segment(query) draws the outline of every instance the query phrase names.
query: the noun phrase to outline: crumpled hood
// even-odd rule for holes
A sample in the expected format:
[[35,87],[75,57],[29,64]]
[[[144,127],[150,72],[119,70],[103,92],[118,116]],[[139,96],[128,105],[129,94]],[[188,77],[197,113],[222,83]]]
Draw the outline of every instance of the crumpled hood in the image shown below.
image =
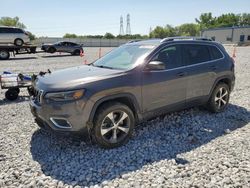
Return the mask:
[[83,66],[74,67],[60,70],[45,74],[44,76],[38,76],[38,78],[36,82],[36,87],[43,90],[47,91],[51,90],[70,89],[79,88],[84,84],[88,83],[102,79],[111,77],[116,76],[124,72],[125,71],[119,70],[115,70],[103,68],[94,67],[94,66],[83,65]]

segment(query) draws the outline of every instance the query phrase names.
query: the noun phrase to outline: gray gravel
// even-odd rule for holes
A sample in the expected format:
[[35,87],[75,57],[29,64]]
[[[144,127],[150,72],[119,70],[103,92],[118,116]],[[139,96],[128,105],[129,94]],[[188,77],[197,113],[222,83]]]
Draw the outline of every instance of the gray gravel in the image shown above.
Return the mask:
[[[0,187],[85,187],[161,187],[250,187],[250,101],[249,97],[250,91],[250,47],[237,47],[236,70],[237,80],[235,89],[231,96],[231,104],[225,112],[218,114],[212,114],[203,109],[194,108],[169,114],[138,126],[132,139],[127,145],[113,150],[104,150],[75,138],[52,135],[40,130],[35,123],[29,110],[27,92],[23,89],[17,102],[9,102],[4,99],[4,90],[0,95]],[[0,72],[7,69],[22,72],[35,72],[48,69],[54,70],[82,64],[85,58],[66,56],[62,54],[57,54],[63,57],[54,57],[50,55],[41,54],[37,55],[23,55],[7,61],[0,61]],[[98,49],[89,47],[86,51],[86,57],[90,62],[98,57]],[[228,51],[232,54],[232,48],[228,46]],[[103,53],[108,51],[111,49],[103,49]]]

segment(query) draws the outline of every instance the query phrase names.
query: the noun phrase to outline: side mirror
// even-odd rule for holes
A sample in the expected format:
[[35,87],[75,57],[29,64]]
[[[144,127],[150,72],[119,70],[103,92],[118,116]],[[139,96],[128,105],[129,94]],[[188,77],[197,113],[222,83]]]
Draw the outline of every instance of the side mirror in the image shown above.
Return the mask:
[[146,67],[146,70],[165,70],[166,67],[164,63],[159,61],[152,61],[148,63]]

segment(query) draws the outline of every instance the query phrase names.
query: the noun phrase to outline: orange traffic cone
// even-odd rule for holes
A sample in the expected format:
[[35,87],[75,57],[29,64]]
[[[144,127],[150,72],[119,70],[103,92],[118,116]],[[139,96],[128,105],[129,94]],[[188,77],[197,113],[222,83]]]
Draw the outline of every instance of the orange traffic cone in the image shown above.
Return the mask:
[[80,52],[80,57],[83,57],[84,55],[84,51],[82,49]]
[[87,65],[88,63],[89,62],[85,59],[83,64]]

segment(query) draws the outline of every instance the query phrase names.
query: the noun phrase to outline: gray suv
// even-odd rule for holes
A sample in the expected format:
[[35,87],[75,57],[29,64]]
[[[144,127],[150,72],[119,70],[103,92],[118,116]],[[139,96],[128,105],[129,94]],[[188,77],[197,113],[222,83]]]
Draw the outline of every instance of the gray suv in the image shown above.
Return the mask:
[[33,84],[34,93],[30,101],[31,110],[38,125],[43,128],[65,133],[81,133],[86,136],[86,134],[100,146],[106,148],[114,148],[126,143],[132,135],[135,125],[141,122],[165,113],[204,104],[211,112],[222,112],[228,105],[230,93],[233,89],[235,81],[234,70],[234,61],[227,53],[222,45],[216,42],[201,38],[168,38],[161,40],[151,40],[131,42],[115,49],[100,59],[89,65],[85,65],[52,72],[36,78]]
[[80,55],[81,51],[83,52],[83,50],[82,45],[76,43],[64,41],[59,41],[61,42],[57,42],[53,44],[44,44],[41,46],[41,50],[45,51],[46,52],[53,53],[58,52],[62,52],[71,53],[73,55]]

